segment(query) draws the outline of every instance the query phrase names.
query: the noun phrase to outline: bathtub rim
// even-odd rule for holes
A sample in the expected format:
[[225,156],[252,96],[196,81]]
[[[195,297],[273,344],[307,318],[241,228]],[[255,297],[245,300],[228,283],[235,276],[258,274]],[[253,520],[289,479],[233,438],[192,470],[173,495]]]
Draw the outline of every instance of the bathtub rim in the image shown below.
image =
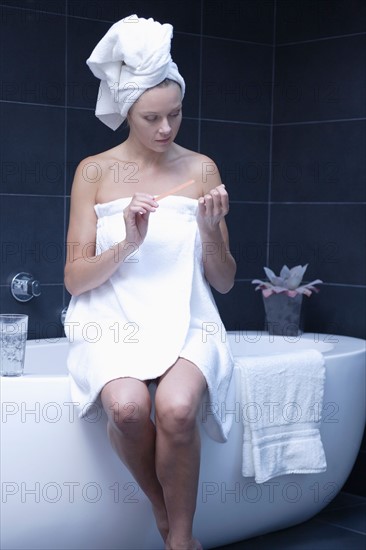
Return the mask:
[[[283,338],[288,341],[295,344],[303,338],[307,341],[316,339],[317,343],[324,343],[332,348],[325,351],[320,350],[324,357],[330,359],[335,359],[341,357],[352,356],[366,353],[366,340],[350,336],[345,336],[336,334],[318,333],[304,333],[297,337],[291,337],[273,336],[265,331],[243,330],[228,330],[227,335],[231,338],[235,338],[235,335],[239,335],[239,337],[254,337],[259,335],[267,341],[271,338],[279,339]],[[68,340],[65,335],[55,338],[35,339],[27,340],[27,350],[39,350],[57,345],[61,345],[62,349],[68,347]],[[234,358],[244,356],[241,354],[236,354],[233,349],[233,354]],[[314,348],[317,350],[316,343]],[[24,375],[27,374],[25,369]]]
[[[317,339],[317,343],[322,343],[331,346],[331,349],[323,351],[319,350],[325,358],[334,359],[341,357],[366,354],[366,340],[355,337],[336,334],[320,333],[303,333],[297,337],[290,337],[274,336],[265,331],[243,331],[227,331],[228,335],[243,332],[249,335],[261,333],[261,337],[266,339],[275,338],[279,339],[283,338],[289,342],[296,344],[296,338],[299,342],[303,339],[307,341]],[[314,344],[314,349],[317,349],[317,344]],[[295,347],[292,351],[296,351]],[[310,347],[306,349],[312,349]]]
[[[68,341],[66,336],[56,338],[27,340],[24,371],[23,375],[11,377],[7,376],[0,376],[0,385],[6,384],[5,380],[17,380],[35,378],[69,377],[66,364],[68,349]],[[334,362],[345,359],[364,355],[365,367],[366,369],[366,340],[349,336],[313,333],[303,333],[299,339],[303,338],[309,340],[316,338],[319,343],[324,342],[333,348],[326,351],[321,351],[318,347],[327,363]],[[268,346],[268,338],[284,338],[280,336],[276,337],[272,336],[267,332],[261,331],[238,330],[236,331],[226,331],[230,338],[236,335],[252,338],[260,334],[260,338],[265,338]],[[62,358],[62,363],[58,363],[59,357],[56,357],[56,365],[48,371],[48,360],[52,365],[55,361],[55,357],[51,353],[48,357],[46,354],[52,351],[57,354],[57,348]],[[236,353],[233,348],[233,356],[236,363],[240,362],[240,358],[247,357],[251,354]],[[43,352],[41,355],[39,371],[33,361],[38,351]],[[294,348],[287,351],[296,351],[296,346]],[[293,336],[289,341],[294,342]],[[318,349],[315,343],[314,349]],[[306,349],[311,349],[308,345]]]

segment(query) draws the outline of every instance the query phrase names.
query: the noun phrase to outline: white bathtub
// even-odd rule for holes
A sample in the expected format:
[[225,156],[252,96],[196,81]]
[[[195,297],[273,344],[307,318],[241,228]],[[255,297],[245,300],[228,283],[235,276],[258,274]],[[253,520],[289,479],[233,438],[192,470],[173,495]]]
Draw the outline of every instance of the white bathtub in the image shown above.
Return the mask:
[[[2,415],[1,426],[1,550],[57,549],[62,550],[118,549],[123,550],[161,549],[163,545],[155,526],[149,503],[131,476],[110,448],[105,429],[105,417],[98,408],[83,421],[78,418],[76,408],[71,402],[65,364],[67,345],[65,339],[54,341],[28,341],[24,376],[17,378],[1,378]],[[322,351],[326,359],[326,383],[321,426],[321,435],[328,465],[326,473],[314,475],[291,475],[279,477],[259,485],[241,475],[242,421],[235,421],[228,442],[224,444],[213,442],[202,430],[202,460],[194,531],[206,549],[238,541],[303,522],[314,515],[333,499],[347,479],[358,453],[365,422],[365,341],[341,336],[307,334],[299,338],[270,337],[267,333],[238,332],[229,334],[235,356],[269,353],[312,347]]]

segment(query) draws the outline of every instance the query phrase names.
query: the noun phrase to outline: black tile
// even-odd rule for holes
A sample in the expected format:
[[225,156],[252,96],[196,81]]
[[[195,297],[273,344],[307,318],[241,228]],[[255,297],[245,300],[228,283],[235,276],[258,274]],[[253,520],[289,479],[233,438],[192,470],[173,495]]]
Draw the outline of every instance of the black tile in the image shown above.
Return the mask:
[[109,128],[96,117],[93,111],[89,110],[68,109],[67,138],[67,194],[70,194],[71,185],[77,164],[83,159],[87,157],[107,150],[117,145],[126,139],[128,131],[126,126],[121,127],[114,131]]
[[[319,285],[320,294],[314,294],[310,297],[303,300],[304,332],[310,332],[350,336],[364,339],[366,336],[366,288],[341,286],[323,286]],[[355,492],[356,488],[353,483],[352,490]],[[347,491],[351,490],[347,487]]]
[[366,121],[358,121],[280,126],[274,128],[273,141],[272,186],[271,198],[275,201],[349,201],[366,201],[366,159],[365,155],[366,147]]
[[2,236],[0,265],[1,269],[0,284],[9,284],[12,277],[19,272],[30,272],[40,283],[51,284],[63,282],[64,249],[64,199],[55,197],[23,196],[4,196],[0,196],[0,232]]
[[366,79],[365,67],[366,63],[366,34],[362,35],[281,47],[276,48],[275,104],[274,122],[288,122],[301,121],[328,120],[365,117],[366,113],[366,105],[364,94]]
[[[334,547],[340,550],[348,548],[354,548],[357,550],[364,550],[364,537],[358,533],[353,533],[346,528],[339,527],[323,523],[323,517],[331,509],[332,503],[327,508],[316,516],[311,520],[293,527],[253,538],[218,547],[215,550],[229,550],[260,549],[266,550],[274,548],[276,550],[305,550],[309,549],[322,550],[329,550]],[[346,513],[343,519],[341,512],[338,518],[340,522],[344,522],[353,525],[360,521],[360,512],[355,507],[345,511]],[[354,497],[340,493],[333,502],[348,503],[357,499],[359,504],[366,500],[358,497]],[[355,513],[353,517],[352,509]]]
[[1,98],[8,101],[17,101],[58,105],[63,105],[65,100],[65,17],[27,10],[18,10],[7,8],[2,8],[2,27],[0,37],[0,49],[7,54],[1,56],[0,74],[2,79]]
[[229,213],[226,219],[230,237],[230,249],[237,263],[237,272],[236,277],[247,279],[257,278],[263,271],[263,267],[266,263],[267,215],[267,206],[260,204],[231,203]]
[[269,163],[269,153],[270,128],[265,126],[249,125],[226,122],[215,122],[203,121],[201,125],[201,152],[210,157],[218,166],[222,180],[226,185],[231,200],[238,200],[267,201],[268,195]]
[[244,1],[236,0],[228,2],[227,0],[204,0],[203,7],[203,34],[212,36],[258,42],[260,43],[273,44],[273,30],[274,4],[273,0],[246,0]]
[[[354,466],[343,488],[343,490],[347,491],[356,495],[366,496],[366,483],[364,473],[366,470],[366,452],[361,449],[359,453]],[[366,331],[364,331],[364,335],[366,336]]]
[[271,208],[270,261],[270,266],[276,273],[285,263],[290,267],[299,264],[309,264],[305,280],[321,279],[327,283],[364,284],[366,275],[364,250],[366,249],[366,205],[338,205],[273,204]]
[[322,37],[341,35],[362,32],[366,31],[366,5],[364,0],[308,0],[305,2],[302,0],[277,0],[276,17],[276,42],[281,43],[314,39]]
[[229,293],[223,295],[213,291],[214,297],[224,325],[227,330],[241,331],[264,330],[265,326],[264,310],[261,296],[253,290],[254,288],[249,281],[236,281]]
[[199,96],[200,50],[200,42],[199,38],[195,36],[182,35],[176,34],[172,42],[172,47],[171,51],[173,60],[177,65],[180,73],[185,80],[186,88],[183,105],[184,111],[184,116],[193,117],[198,117],[199,111]]
[[365,546],[365,539],[363,535],[324,523],[321,523],[314,519],[297,526],[247,540],[230,545],[218,547],[215,549],[228,550],[289,550],[343,550],[347,549],[358,550],[364,550]]
[[361,446],[361,449],[364,451],[366,451],[366,428],[365,430]]
[[1,313],[23,313],[29,315],[28,324],[28,340],[39,339],[48,339],[57,338],[63,336],[63,328],[60,319],[62,309],[63,289],[63,285],[50,285],[42,284],[42,279],[40,279],[41,285],[41,295],[36,298],[32,298],[29,302],[23,303],[17,302],[12,296],[8,287],[0,286],[0,293]]
[[104,0],[71,0],[68,4],[68,14],[85,18],[105,20],[114,23],[132,14],[136,14],[140,17],[147,18],[151,17],[155,20],[161,23],[169,23],[173,25],[174,30],[193,33],[200,33],[200,3],[195,0],[176,0],[174,3],[168,0],[139,0]]
[[45,11],[50,13],[54,13],[61,14],[65,13],[65,0],[1,0],[1,4],[13,7],[25,8],[38,11]]
[[318,514],[317,518],[321,518],[323,514],[325,514],[332,510],[345,508],[355,506],[362,504],[366,504],[366,499],[360,496],[355,495],[342,491],[332,500],[332,502]]
[[203,51],[202,58],[203,62],[202,81],[202,117],[205,118],[266,123],[270,123],[271,99],[272,62],[272,47],[218,39],[203,38]]
[[84,19],[70,18],[68,21],[68,50],[67,73],[67,104],[71,106],[79,106],[85,108],[95,108],[99,88],[100,80],[95,77],[85,62],[90,56],[95,47],[111,26],[109,23]]
[[0,103],[0,117],[2,121],[0,128],[0,155],[3,161],[2,166],[1,192],[15,194],[44,194],[59,195],[64,193],[64,139],[65,115],[64,110],[56,107],[24,104]]
[[[198,141],[198,132],[199,124],[198,120],[185,119],[183,114],[183,119],[177,137],[175,141],[180,145],[190,150],[197,151],[199,146]],[[183,110],[184,113],[184,107]]]
[[339,527],[343,527],[361,533],[366,534],[366,503],[351,507],[341,509],[329,511],[321,515],[321,521],[323,521]]

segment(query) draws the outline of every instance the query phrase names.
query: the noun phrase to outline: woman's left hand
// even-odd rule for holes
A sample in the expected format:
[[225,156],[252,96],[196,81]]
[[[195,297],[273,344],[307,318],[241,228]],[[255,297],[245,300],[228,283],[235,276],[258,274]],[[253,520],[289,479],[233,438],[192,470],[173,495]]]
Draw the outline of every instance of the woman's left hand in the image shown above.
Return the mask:
[[197,222],[201,231],[208,232],[217,230],[220,222],[227,214],[229,210],[229,203],[228,194],[223,183],[213,189],[198,200]]

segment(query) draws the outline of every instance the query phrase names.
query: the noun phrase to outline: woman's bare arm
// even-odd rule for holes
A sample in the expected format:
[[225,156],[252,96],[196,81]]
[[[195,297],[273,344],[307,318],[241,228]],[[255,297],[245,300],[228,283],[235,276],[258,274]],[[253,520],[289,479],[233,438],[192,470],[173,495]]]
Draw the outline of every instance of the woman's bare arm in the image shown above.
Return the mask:
[[144,194],[135,194],[128,206],[124,211],[124,217],[126,229],[126,238],[100,254],[96,255],[96,225],[97,219],[94,208],[96,200],[97,185],[83,178],[83,168],[90,159],[85,159],[77,168],[74,179],[71,196],[70,220],[67,238],[67,253],[64,276],[65,286],[71,295],[78,295],[101,285],[111,277],[121,264],[143,241],[146,235],[149,215],[158,206],[151,195]]
[[233,287],[236,270],[236,263],[230,252],[228,231],[225,221],[225,217],[229,210],[229,200],[225,187],[222,183],[217,167],[216,170],[212,170],[209,178],[203,184],[204,195],[198,201],[198,205],[197,222],[199,227],[202,243],[202,247],[204,271],[206,278],[212,287],[220,293],[226,293]]

